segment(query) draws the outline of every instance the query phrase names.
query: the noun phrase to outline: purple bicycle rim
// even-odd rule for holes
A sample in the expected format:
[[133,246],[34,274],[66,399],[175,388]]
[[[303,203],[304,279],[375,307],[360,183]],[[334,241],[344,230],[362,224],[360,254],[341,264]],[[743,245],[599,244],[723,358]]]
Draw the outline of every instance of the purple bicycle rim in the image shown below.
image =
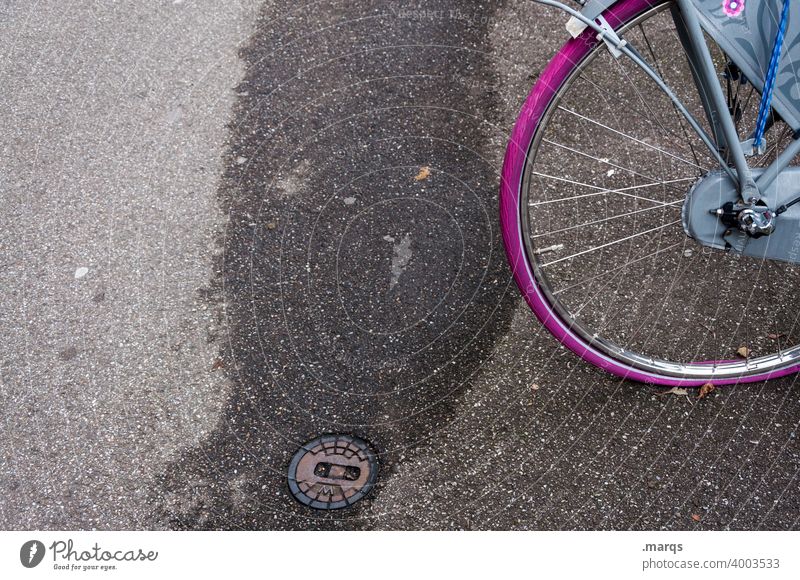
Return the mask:
[[[672,377],[655,374],[631,366],[610,357],[596,348],[570,329],[548,302],[538,284],[527,259],[522,228],[520,206],[520,192],[528,150],[539,123],[553,98],[572,69],[585,58],[598,43],[594,31],[588,29],[578,37],[567,42],[546,67],[524,104],[508,145],[501,177],[500,200],[500,220],[505,249],[515,280],[528,304],[542,324],[563,344],[587,362],[620,377],[645,383],[672,386],[700,386],[709,381],[704,379]],[[664,0],[622,0],[612,6],[604,15],[609,24],[615,29],[648,8],[659,4]],[[710,381],[716,385],[763,381],[792,374],[800,371],[799,365],[749,376],[714,379]],[[702,361],[695,364],[713,364],[713,361]]]

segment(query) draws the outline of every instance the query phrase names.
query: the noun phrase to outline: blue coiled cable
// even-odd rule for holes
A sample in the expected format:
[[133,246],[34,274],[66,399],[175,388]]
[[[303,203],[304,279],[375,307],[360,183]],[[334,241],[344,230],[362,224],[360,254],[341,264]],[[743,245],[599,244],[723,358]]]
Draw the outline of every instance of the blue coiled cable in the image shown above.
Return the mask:
[[774,43],[759,110],[756,127],[753,139],[753,146],[757,151],[761,146],[766,128],[768,116],[770,112],[774,89],[775,82],[777,77],[778,67],[786,30],[788,19],[790,0],[784,0],[782,12],[777,34]]

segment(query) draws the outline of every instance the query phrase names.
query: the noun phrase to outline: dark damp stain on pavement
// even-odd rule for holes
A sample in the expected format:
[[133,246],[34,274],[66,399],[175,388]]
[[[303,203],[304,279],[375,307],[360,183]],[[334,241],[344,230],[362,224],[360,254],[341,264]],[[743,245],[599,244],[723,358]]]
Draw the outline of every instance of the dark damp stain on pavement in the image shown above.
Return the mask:
[[[251,44],[240,52],[246,67],[231,125],[227,170],[220,187],[220,203],[230,219],[219,241],[218,275],[207,298],[223,303],[226,350],[220,354],[219,371],[228,374],[232,392],[216,431],[198,448],[189,449],[167,469],[155,498],[160,523],[178,529],[369,529],[374,523],[365,510],[396,471],[401,457],[424,451],[452,416],[453,407],[510,323],[517,293],[511,286],[497,222],[498,142],[504,139],[487,55],[487,27],[499,3],[439,1],[404,4],[386,1],[324,2],[302,7],[284,1],[263,7]],[[298,504],[289,493],[286,468],[302,443],[330,432],[351,434],[372,441],[379,455],[381,474],[371,495],[352,508],[326,514]]]

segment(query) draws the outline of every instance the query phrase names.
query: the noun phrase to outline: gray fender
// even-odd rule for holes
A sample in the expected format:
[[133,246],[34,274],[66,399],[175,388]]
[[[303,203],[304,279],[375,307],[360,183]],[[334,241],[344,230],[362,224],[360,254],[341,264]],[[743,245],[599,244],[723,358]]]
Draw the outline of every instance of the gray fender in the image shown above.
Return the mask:
[[[584,16],[588,19],[594,21],[606,10],[618,0],[587,0],[585,5],[580,12]],[[570,17],[566,25],[567,30],[573,38],[577,37],[586,29],[587,25],[574,17]]]

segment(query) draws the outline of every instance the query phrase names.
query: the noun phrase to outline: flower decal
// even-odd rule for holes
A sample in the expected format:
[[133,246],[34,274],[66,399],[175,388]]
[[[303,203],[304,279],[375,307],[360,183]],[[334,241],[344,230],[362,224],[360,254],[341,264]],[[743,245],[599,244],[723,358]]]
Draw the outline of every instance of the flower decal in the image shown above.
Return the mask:
[[729,17],[736,17],[740,15],[744,9],[745,5],[745,0],[723,0],[722,5],[723,10],[725,14]]

